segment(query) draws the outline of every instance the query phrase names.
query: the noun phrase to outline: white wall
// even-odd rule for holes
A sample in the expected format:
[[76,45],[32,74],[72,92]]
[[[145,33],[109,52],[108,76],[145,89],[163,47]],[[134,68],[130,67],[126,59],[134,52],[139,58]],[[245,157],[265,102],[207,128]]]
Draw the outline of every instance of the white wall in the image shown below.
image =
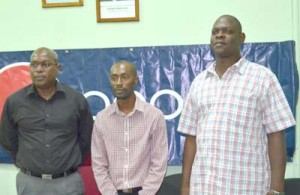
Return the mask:
[[[211,27],[216,18],[223,14],[233,14],[241,21],[246,37],[246,42],[267,42],[291,40],[296,40],[297,61],[299,65],[299,48],[298,44],[300,40],[299,30],[299,0],[210,0],[205,2],[197,0],[140,0],[140,21],[126,23],[96,23],[96,0],[85,0],[83,7],[47,8],[42,8],[41,0],[21,1],[2,0],[0,8],[0,22],[1,26],[0,37],[0,51],[16,51],[33,50],[38,47],[45,46],[54,49],[99,48],[174,45],[205,44],[209,43]],[[15,187],[15,176],[18,170],[12,165],[0,164],[0,194],[12,195],[16,194]],[[286,177],[300,177],[300,160],[299,141],[300,137],[297,132],[296,151],[294,162],[287,165]],[[181,171],[181,167],[169,167],[168,174],[172,174]],[[300,121],[299,114],[296,121]],[[298,113],[300,109],[298,105]]]

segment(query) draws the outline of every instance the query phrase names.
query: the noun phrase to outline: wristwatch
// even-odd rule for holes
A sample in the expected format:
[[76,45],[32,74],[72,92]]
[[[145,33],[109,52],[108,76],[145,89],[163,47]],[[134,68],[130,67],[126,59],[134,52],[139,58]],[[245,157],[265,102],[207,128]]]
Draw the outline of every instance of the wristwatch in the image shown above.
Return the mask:
[[279,192],[274,190],[270,190],[270,193],[273,195],[285,195],[285,192]]

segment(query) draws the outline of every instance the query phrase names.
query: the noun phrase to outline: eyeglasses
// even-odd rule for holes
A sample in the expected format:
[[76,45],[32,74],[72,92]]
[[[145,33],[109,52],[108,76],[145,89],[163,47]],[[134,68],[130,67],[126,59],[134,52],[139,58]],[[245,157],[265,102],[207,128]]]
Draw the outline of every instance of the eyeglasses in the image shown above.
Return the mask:
[[36,69],[37,69],[39,65],[40,65],[43,70],[50,68],[52,65],[57,65],[53,63],[38,63],[32,62],[34,63],[30,63],[30,67],[35,70]]

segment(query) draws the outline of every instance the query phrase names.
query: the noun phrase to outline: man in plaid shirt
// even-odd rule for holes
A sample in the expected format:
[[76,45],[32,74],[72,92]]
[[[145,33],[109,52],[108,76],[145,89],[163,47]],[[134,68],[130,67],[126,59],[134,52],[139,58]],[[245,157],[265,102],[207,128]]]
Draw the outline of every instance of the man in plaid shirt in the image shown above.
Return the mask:
[[296,124],[285,96],[275,75],[265,67],[249,61],[240,55],[240,47],[245,38],[240,22],[234,16],[224,15],[217,19],[212,28],[211,41],[211,47],[216,59],[208,68],[196,77],[191,85],[179,123],[178,131],[187,134],[184,148],[183,175],[181,195],[197,194],[202,195],[216,195],[220,194],[235,195],[259,195],[284,194],[284,180],[286,160],[285,137],[284,129]]

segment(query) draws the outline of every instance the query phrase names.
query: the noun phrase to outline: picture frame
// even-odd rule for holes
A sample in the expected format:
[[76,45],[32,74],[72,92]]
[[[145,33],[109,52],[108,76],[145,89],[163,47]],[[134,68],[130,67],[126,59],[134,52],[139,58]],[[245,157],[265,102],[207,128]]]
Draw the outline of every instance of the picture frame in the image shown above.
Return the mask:
[[84,6],[83,5],[84,0],[42,0],[42,7],[44,8],[61,7],[80,6]]
[[124,22],[135,21],[139,21],[139,0],[96,0],[96,2],[97,22]]

